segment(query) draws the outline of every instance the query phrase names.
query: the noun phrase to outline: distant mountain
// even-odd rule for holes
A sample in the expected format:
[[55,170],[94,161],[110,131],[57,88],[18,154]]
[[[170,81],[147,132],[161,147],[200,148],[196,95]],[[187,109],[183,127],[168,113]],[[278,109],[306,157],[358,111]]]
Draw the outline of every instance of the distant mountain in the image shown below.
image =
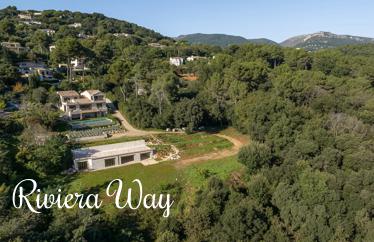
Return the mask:
[[194,34],[191,34],[178,36],[175,40],[184,40],[192,44],[199,44],[214,45],[224,47],[235,44],[253,43],[260,44],[273,44],[277,45],[277,43],[271,40],[263,38],[255,39],[247,39],[243,37],[223,34],[207,34],[198,33]]
[[307,50],[312,50],[310,51],[327,48],[332,48],[344,45],[352,45],[359,44],[374,43],[374,39],[372,38],[363,37],[347,35],[339,35],[328,32],[321,31],[316,33],[296,36],[288,39],[280,43],[281,46],[288,47],[303,48]]

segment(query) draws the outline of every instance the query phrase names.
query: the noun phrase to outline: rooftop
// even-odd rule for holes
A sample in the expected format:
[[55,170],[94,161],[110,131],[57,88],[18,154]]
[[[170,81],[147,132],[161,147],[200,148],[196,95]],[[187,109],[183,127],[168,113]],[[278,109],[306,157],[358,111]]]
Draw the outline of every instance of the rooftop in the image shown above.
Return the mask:
[[86,93],[87,91],[90,95],[94,95],[100,93],[102,92],[98,90],[97,90],[86,90]]
[[96,146],[73,150],[72,151],[75,160],[76,159],[86,159],[93,158],[93,159],[113,156],[132,153],[142,152],[147,151],[151,151],[152,149],[150,147],[146,146],[145,140],[138,140],[136,141],[126,142],[106,145]]
[[75,99],[74,102],[80,104],[91,104],[92,102],[90,99],[86,98],[77,98],[79,99]]
[[70,90],[68,91],[58,91],[57,94],[63,97],[79,97],[79,95],[76,91]]

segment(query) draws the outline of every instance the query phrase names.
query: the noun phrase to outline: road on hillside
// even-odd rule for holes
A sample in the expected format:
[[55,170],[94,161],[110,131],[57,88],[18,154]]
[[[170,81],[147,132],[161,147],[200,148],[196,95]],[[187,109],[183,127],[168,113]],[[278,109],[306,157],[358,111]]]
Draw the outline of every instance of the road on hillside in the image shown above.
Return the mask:
[[241,147],[242,147],[248,143],[247,141],[240,140],[234,137],[226,135],[220,134],[215,134],[216,136],[229,140],[233,145],[233,147],[226,149],[221,150],[206,154],[196,157],[184,159],[177,160],[175,164],[174,162],[175,167],[179,169],[195,163],[198,163],[210,160],[215,160],[232,156],[236,155],[239,151]]
[[165,132],[159,131],[150,131],[140,130],[132,126],[118,110],[116,110],[115,112],[114,110],[113,116],[117,118],[125,129],[126,131],[126,133],[121,136],[144,136],[148,135],[164,133]]

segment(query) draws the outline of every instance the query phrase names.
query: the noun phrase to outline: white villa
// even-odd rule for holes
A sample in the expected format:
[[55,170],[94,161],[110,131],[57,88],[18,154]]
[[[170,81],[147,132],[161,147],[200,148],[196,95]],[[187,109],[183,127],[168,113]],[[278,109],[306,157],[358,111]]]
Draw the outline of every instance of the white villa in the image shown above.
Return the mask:
[[104,169],[119,166],[128,165],[136,163],[153,158],[153,150],[147,146],[144,140],[135,141],[113,144],[97,146],[89,147],[80,149],[72,150],[74,161],[74,168],[80,171],[91,171]]
[[83,25],[80,23],[72,23],[74,24],[70,24],[67,26],[75,28],[79,28]]
[[157,43],[149,43],[148,46],[156,48],[161,48],[162,49],[167,47],[168,46]]
[[186,60],[189,61],[193,61],[201,59],[208,59],[206,57],[200,56],[192,56],[194,55],[187,57]]
[[18,14],[18,18],[20,19],[31,20],[32,18],[31,14],[29,13],[24,13],[26,14],[20,13],[22,14]]
[[113,33],[113,36],[118,37],[128,37],[131,35],[127,33]]
[[75,91],[69,90],[71,91],[58,91],[57,93],[60,98],[60,102],[59,107],[65,114],[70,120],[77,119],[100,117],[107,115],[108,111],[106,104],[105,94],[98,90],[87,90],[79,94]]
[[184,63],[184,59],[181,57],[170,57],[169,62],[171,65],[179,66],[183,64]]
[[42,23],[43,22],[32,20],[24,20],[26,21],[21,21],[21,23],[28,25],[41,25]]

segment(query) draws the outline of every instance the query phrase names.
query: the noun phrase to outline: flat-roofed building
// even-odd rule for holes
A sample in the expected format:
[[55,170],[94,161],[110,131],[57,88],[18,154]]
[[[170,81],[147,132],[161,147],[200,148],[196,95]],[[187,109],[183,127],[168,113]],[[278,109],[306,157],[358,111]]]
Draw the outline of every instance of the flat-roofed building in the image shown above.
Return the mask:
[[23,76],[27,77],[35,72],[35,69],[40,68],[46,68],[46,66],[45,64],[41,62],[23,61],[18,63],[18,70],[21,74]]
[[147,146],[144,140],[138,140],[136,141],[126,142],[114,144],[95,146],[84,148],[72,150],[74,161],[74,168],[80,171],[91,171],[98,170],[120,166],[133,164],[142,162],[146,160],[153,159],[153,149]]

